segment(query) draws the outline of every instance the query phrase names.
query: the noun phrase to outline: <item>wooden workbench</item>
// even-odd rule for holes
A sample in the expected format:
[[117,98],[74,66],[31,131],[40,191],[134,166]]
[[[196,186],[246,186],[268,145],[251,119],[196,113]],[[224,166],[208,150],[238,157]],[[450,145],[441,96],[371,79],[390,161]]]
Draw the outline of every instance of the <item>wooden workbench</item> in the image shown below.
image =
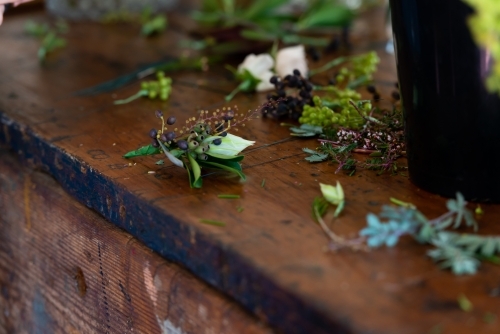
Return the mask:
[[[139,36],[138,26],[124,24],[70,23],[67,46],[49,57],[42,67],[36,57],[38,42],[22,32],[26,20],[47,21],[51,19],[41,10],[8,17],[0,29],[0,143],[5,148],[0,151],[0,276],[1,332],[62,333],[265,333],[270,331],[299,333],[499,333],[500,321],[482,321],[486,314],[500,315],[500,267],[484,263],[476,276],[457,277],[438,268],[425,254],[427,248],[405,238],[397,247],[366,252],[324,252],[328,239],[311,217],[311,202],[320,194],[319,183],[343,183],[347,201],[345,212],[333,228],[340,234],[354,234],[365,225],[365,214],[379,211],[391,196],[416,204],[429,217],[443,213],[445,199],[415,188],[404,175],[377,175],[372,171],[360,171],[353,177],[335,171],[337,167],[328,163],[309,164],[300,148],[317,146],[315,139],[290,138],[288,130],[272,119],[255,119],[237,134],[257,143],[246,151],[243,167],[248,179],[243,183],[219,173],[204,178],[203,189],[190,189],[185,170],[171,165],[156,166],[157,157],[136,158],[131,165],[121,155],[149,142],[147,132],[158,124],[153,111],[159,109],[180,119],[189,117],[200,108],[211,110],[223,106],[223,98],[236,84],[219,65],[206,72],[187,71],[172,73],[174,92],[167,103],[145,99],[121,106],[113,106],[114,99],[128,97],[139,89],[138,81],[109,93],[92,96],[78,96],[73,93],[130,72],[147,63],[181,55],[177,44],[185,35],[186,19],[179,11],[167,33],[151,40]],[[357,22],[353,34],[354,53],[377,48],[382,59],[376,85],[388,95],[396,78],[393,55],[384,54],[383,11]],[[500,205],[483,205],[485,213],[480,223],[480,233],[500,233]],[[254,109],[266,100],[264,94],[242,95],[233,101],[241,110]],[[461,311],[456,299],[463,293],[474,305],[472,312]],[[226,222],[224,227],[201,224],[200,219],[214,219]],[[219,199],[217,194],[239,194],[240,200]]]

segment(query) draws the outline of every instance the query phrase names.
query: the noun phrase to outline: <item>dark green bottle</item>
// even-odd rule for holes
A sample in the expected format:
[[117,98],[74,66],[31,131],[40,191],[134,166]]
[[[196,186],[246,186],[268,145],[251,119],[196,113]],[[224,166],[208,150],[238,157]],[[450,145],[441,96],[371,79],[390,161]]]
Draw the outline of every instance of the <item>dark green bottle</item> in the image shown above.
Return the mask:
[[488,50],[478,48],[473,40],[466,20],[474,11],[460,0],[390,0],[398,74],[405,116],[405,128],[410,179],[416,185],[425,190],[453,198],[458,191],[471,201],[500,202],[500,96],[488,92],[485,86],[485,79],[494,64]]

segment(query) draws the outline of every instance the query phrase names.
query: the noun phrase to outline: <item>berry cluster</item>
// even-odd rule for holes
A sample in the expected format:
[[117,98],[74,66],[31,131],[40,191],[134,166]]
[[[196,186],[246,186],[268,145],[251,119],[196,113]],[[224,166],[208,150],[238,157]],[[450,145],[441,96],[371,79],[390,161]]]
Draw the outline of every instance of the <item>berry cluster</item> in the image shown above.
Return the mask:
[[262,109],[263,116],[274,118],[283,118],[288,117],[296,121],[301,116],[304,106],[308,105],[312,105],[312,95],[313,85],[305,78],[301,74],[299,70],[295,69],[292,75],[288,75],[281,79],[277,76],[273,76],[270,81],[275,87],[275,92],[267,95],[268,102]]
[[329,103],[326,101],[322,101],[317,95],[313,99],[314,105],[312,106],[306,105],[299,120],[300,124],[310,124],[325,127],[329,127],[336,125],[353,129],[360,129],[365,123],[364,117],[371,110],[372,106],[369,101],[365,101],[360,108],[361,113],[350,103],[351,99],[347,98],[336,99],[334,103]]
[[238,131],[237,126],[245,127],[245,122],[250,119],[257,118],[256,114],[260,112],[260,109],[243,113],[238,113],[238,109],[235,105],[234,108],[226,108],[218,109],[210,115],[208,110],[201,110],[198,118],[192,117],[186,120],[183,126],[170,130],[167,126],[174,126],[177,120],[175,116],[170,116],[165,119],[162,111],[158,110],[155,113],[156,117],[161,119],[161,129],[151,129],[148,136],[153,139],[151,145],[154,147],[159,147],[163,145],[170,150],[177,149],[189,152],[193,158],[200,160],[205,160],[208,158],[205,153],[209,151],[211,145],[219,146],[222,142],[221,138],[226,137],[229,129]]
[[147,81],[141,83],[141,90],[145,91],[145,95],[151,99],[159,98],[161,100],[165,101],[169,98],[171,91],[171,85],[172,81],[170,77],[165,77],[164,71],[158,71],[157,74],[157,80]]
[[[211,145],[220,145],[222,142],[221,137],[227,136],[226,123],[229,126],[235,115],[233,111],[229,109],[220,115],[223,121],[216,123],[212,126],[211,122],[206,122],[206,118],[200,117],[197,120],[193,117],[186,121],[186,125],[181,128],[179,132],[177,127],[173,131],[169,131],[165,124],[173,126],[176,122],[176,116],[170,116],[165,120],[163,114],[159,109],[155,113],[156,117],[160,118],[162,122],[162,127],[158,130],[154,128],[150,130],[149,135],[152,139],[152,147],[158,147],[163,145],[171,150],[176,148],[189,153],[194,158],[207,161],[208,157],[205,153],[209,151]],[[202,111],[202,115],[205,115],[205,111]]]

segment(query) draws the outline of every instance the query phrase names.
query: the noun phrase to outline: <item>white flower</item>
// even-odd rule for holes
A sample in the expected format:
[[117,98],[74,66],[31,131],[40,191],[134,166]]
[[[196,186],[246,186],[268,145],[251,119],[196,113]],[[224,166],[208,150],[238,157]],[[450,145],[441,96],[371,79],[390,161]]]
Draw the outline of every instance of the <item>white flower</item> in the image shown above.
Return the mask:
[[345,200],[344,198],[344,194],[343,189],[340,183],[337,180],[336,186],[329,185],[320,183],[321,191],[323,195],[324,198],[330,203],[336,205],[338,205]]
[[253,145],[255,141],[246,140],[238,136],[233,135],[228,133],[226,136],[221,138],[222,142],[220,145],[210,145],[210,148],[207,154],[214,153],[229,156],[236,156],[247,147]]
[[251,54],[247,55],[244,61],[238,67],[237,72],[241,74],[244,70],[248,70],[252,75],[255,78],[260,80],[256,87],[256,91],[262,91],[274,89],[274,85],[269,82],[270,78],[275,74],[271,71],[274,66],[274,60],[269,54],[265,53],[260,55]]
[[279,76],[283,78],[287,75],[292,74],[294,69],[298,69],[301,73],[302,76],[306,77],[308,72],[308,67],[306,59],[305,49],[303,45],[298,45],[296,46],[284,48],[278,51],[276,58],[276,64],[275,68],[276,72]]

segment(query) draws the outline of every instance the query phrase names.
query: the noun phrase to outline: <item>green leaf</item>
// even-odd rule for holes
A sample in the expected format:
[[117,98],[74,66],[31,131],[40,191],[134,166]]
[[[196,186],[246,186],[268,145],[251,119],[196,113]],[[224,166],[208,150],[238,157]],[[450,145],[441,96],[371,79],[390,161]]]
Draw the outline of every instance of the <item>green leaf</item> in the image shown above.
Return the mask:
[[231,156],[222,154],[214,153],[209,150],[209,151],[205,153],[209,156],[208,161],[218,162],[221,160],[227,161],[231,161],[238,162],[243,160],[244,156],[245,155],[241,155]]
[[122,156],[125,158],[131,158],[141,156],[158,154],[162,152],[160,148],[156,148],[154,147],[150,144],[142,147],[136,150],[131,151]]
[[187,154],[188,158],[193,174],[193,178],[191,184],[193,188],[201,188],[202,181],[201,178],[201,170],[200,166],[193,157],[192,158],[190,154]]
[[330,41],[330,40],[326,38],[316,37],[312,37],[297,35],[285,35],[282,39],[283,43],[288,44],[302,44],[310,46],[321,47],[325,47],[329,45]]
[[271,31],[253,30],[247,29],[245,29],[240,32],[240,36],[246,39],[252,40],[263,41],[274,41],[278,36]]
[[158,15],[149,20],[143,24],[142,29],[141,31],[143,35],[148,36],[152,35],[156,33],[160,33],[164,31],[167,27],[167,19],[166,17],[162,15]]
[[[243,180],[247,180],[245,175],[241,170],[241,166],[236,162],[232,162],[230,161],[225,164],[218,163],[206,161],[200,161],[199,164],[203,167],[219,169],[225,170],[237,175]],[[238,168],[234,167],[238,166]]]
[[310,12],[300,19],[296,26],[297,30],[303,30],[311,28],[320,27],[346,26],[351,22],[354,17],[354,13],[347,7],[334,4],[330,3],[326,3],[316,10]]
[[248,20],[252,20],[260,17],[263,15],[268,14],[278,7],[288,2],[288,0],[256,0],[251,2],[250,8],[247,8],[242,16]]
[[468,312],[472,311],[473,307],[473,305],[467,297],[463,294],[461,294],[458,298],[457,300],[458,304],[462,311],[467,312]]
[[201,222],[205,224],[213,225],[218,226],[222,226],[222,227],[226,225],[224,222],[214,220],[204,219],[200,219],[200,223]]

